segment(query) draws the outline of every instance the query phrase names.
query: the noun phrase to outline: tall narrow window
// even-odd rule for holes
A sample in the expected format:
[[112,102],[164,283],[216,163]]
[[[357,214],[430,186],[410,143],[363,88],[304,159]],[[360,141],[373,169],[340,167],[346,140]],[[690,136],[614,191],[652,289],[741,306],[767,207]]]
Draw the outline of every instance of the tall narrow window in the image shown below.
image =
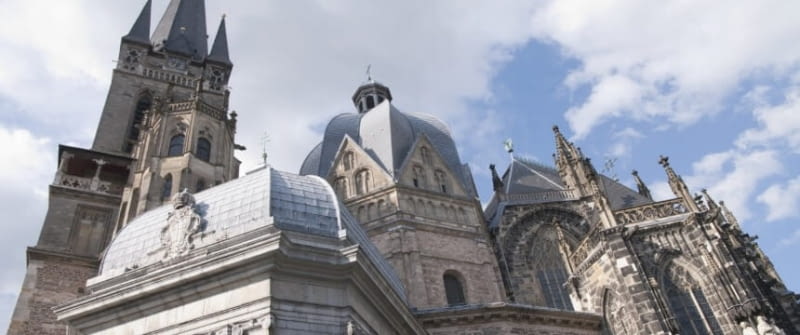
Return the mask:
[[558,245],[556,231],[552,225],[542,226],[538,231],[535,238],[531,244],[535,249],[532,253],[531,265],[534,271],[535,279],[531,282],[535,283],[544,301],[540,301],[548,307],[566,310],[573,310],[569,293],[564,285],[568,278],[566,268]]
[[206,184],[204,180],[202,179],[198,179],[196,185],[196,192],[198,192],[202,191],[206,188]]
[[170,140],[168,152],[168,156],[179,156],[183,154],[185,136],[183,134],[179,134],[172,137]]
[[436,170],[434,174],[437,185],[438,185],[439,189],[442,193],[447,193],[447,182],[444,172],[440,170]]
[[172,193],[172,182],[173,184],[172,176],[171,174],[167,174],[164,178],[163,182],[162,191],[161,197],[163,202],[164,201],[169,200],[170,197]]
[[140,128],[144,119],[145,111],[151,108],[151,101],[150,97],[145,95],[146,96],[141,97],[136,106],[134,110],[133,117],[128,133],[128,137],[124,148],[125,152],[131,152],[134,146],[138,141],[139,136],[140,132]]
[[432,162],[429,149],[426,147],[424,146],[420,148],[420,152],[422,159],[422,161],[426,164],[431,164]]
[[712,311],[702,290],[693,283],[693,279],[684,277],[685,280],[679,280],[680,286],[671,276],[664,278],[663,285],[668,304],[678,326],[681,334],[702,335],[715,334],[713,335],[722,334],[721,328]]
[[347,179],[344,177],[338,177],[335,181],[333,186],[335,191],[341,200],[346,199],[347,195]]
[[204,138],[199,138],[197,144],[197,157],[202,160],[208,162],[210,161],[211,145],[210,141]]
[[356,193],[359,195],[367,193],[369,191],[371,182],[371,178],[369,170],[361,170],[356,173],[355,180]]
[[367,99],[367,108],[368,110],[373,108],[375,105],[375,101],[373,96],[368,96]]
[[413,168],[413,182],[414,186],[420,188],[424,188],[426,183],[425,182],[425,178],[424,171],[422,167],[416,164]]
[[466,304],[466,300],[461,281],[452,273],[445,273],[443,277],[447,302],[449,306],[455,306],[462,305]]
[[352,151],[349,151],[345,153],[344,158],[344,168],[347,172],[348,171],[352,169],[354,165],[354,155]]

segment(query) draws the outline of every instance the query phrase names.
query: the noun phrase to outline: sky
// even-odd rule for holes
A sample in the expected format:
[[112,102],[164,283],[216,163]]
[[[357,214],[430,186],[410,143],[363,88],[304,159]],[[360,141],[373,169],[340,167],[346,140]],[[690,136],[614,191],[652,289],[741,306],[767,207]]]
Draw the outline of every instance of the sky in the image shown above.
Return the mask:
[[[463,161],[470,164],[484,204],[491,195],[490,163],[506,166],[510,162],[502,141],[512,138],[516,153],[552,165],[553,142],[552,125],[556,125],[592,159],[598,169],[632,187],[631,170],[637,169],[658,200],[673,197],[657,158],[663,153],[695,193],[706,187],[715,201],[723,200],[771,258],[789,288],[800,291],[800,272],[793,258],[800,248],[800,42],[799,1],[730,1],[581,0],[498,1],[365,1],[281,1],[207,0],[208,33],[213,40],[221,16],[226,13],[229,44],[234,67],[231,82],[231,108],[239,113],[237,141],[249,149],[238,153],[244,172],[259,165],[264,147],[274,168],[296,172],[333,115],[355,112],[349,97],[365,79],[368,64],[373,77],[391,88],[395,106],[404,112],[433,114],[450,125]],[[128,32],[145,1],[50,0],[0,0],[0,210],[3,214],[0,249],[0,329],[6,329],[25,271],[25,247],[35,245],[47,206],[48,186],[54,176],[58,143],[90,148],[118,54],[120,37]],[[169,1],[153,0],[153,28]]]

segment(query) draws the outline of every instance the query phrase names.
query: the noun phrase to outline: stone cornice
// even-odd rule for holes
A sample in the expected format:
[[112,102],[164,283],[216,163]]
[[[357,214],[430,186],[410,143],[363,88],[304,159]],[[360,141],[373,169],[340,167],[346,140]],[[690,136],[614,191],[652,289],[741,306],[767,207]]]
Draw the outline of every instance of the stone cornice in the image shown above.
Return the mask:
[[98,268],[99,264],[99,260],[95,257],[83,256],[57,251],[44,249],[35,247],[27,247],[27,259],[28,263],[32,260],[53,260],[67,264],[92,268]]
[[475,325],[496,321],[510,321],[535,325],[550,325],[588,330],[600,330],[602,326],[602,317],[596,314],[558,310],[549,308],[518,304],[500,303],[481,305],[470,305],[454,307],[423,310],[419,310],[414,313],[426,329],[450,326]]

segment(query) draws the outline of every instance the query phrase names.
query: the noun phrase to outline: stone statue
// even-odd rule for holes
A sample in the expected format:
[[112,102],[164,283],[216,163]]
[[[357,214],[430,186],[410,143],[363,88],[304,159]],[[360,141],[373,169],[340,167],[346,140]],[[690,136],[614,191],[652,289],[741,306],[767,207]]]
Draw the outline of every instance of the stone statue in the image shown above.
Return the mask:
[[161,244],[164,251],[163,258],[170,258],[188,253],[194,247],[193,242],[193,235],[200,231],[202,219],[200,215],[195,212],[195,198],[188,192],[188,188],[184,190],[172,197],[172,203],[174,210],[168,214],[167,222],[163,227],[161,231]]
[[785,333],[780,328],[776,326],[771,323],[763,316],[760,315],[756,317],[757,323],[757,330],[759,335],[782,335]]
[[742,330],[742,335],[759,335],[757,331],[751,326],[749,322],[745,321],[738,323]]

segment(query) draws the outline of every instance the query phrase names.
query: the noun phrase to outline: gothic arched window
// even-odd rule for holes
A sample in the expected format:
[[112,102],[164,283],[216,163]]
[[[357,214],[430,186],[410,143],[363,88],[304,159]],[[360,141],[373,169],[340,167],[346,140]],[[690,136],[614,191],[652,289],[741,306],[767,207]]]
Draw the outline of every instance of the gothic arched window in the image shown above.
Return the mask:
[[540,228],[537,232],[537,236],[532,245],[536,247],[531,253],[532,260],[531,265],[534,270],[535,278],[542,295],[544,298],[544,303],[549,307],[567,310],[574,310],[567,289],[563,286],[568,277],[566,269],[557,240],[555,229],[552,226],[548,225]]
[[172,193],[172,188],[173,184],[172,175],[168,174],[164,177],[161,195],[162,201],[168,200],[170,197]]
[[211,148],[211,144],[210,141],[204,138],[199,138],[197,144],[197,157],[202,160],[208,162],[210,161]]
[[[663,281],[664,292],[668,305],[679,328],[681,334],[698,335],[706,335],[710,334],[717,335],[722,333],[719,323],[718,323],[702,289],[696,284],[692,278],[675,278],[668,275]],[[677,281],[680,283],[676,283],[676,279],[684,279]]]
[[466,304],[466,301],[462,283],[456,275],[452,272],[448,272],[443,275],[443,280],[444,284],[447,303],[450,306],[455,306],[462,305]]
[[134,146],[138,141],[140,130],[141,125],[144,119],[145,113],[151,106],[151,98],[147,95],[143,95],[139,100],[134,110],[133,117],[128,133],[128,138],[124,148],[125,152],[131,152]]
[[173,136],[170,140],[168,151],[168,156],[179,156],[183,154],[184,146],[184,141],[185,137],[182,133],[177,135]]

